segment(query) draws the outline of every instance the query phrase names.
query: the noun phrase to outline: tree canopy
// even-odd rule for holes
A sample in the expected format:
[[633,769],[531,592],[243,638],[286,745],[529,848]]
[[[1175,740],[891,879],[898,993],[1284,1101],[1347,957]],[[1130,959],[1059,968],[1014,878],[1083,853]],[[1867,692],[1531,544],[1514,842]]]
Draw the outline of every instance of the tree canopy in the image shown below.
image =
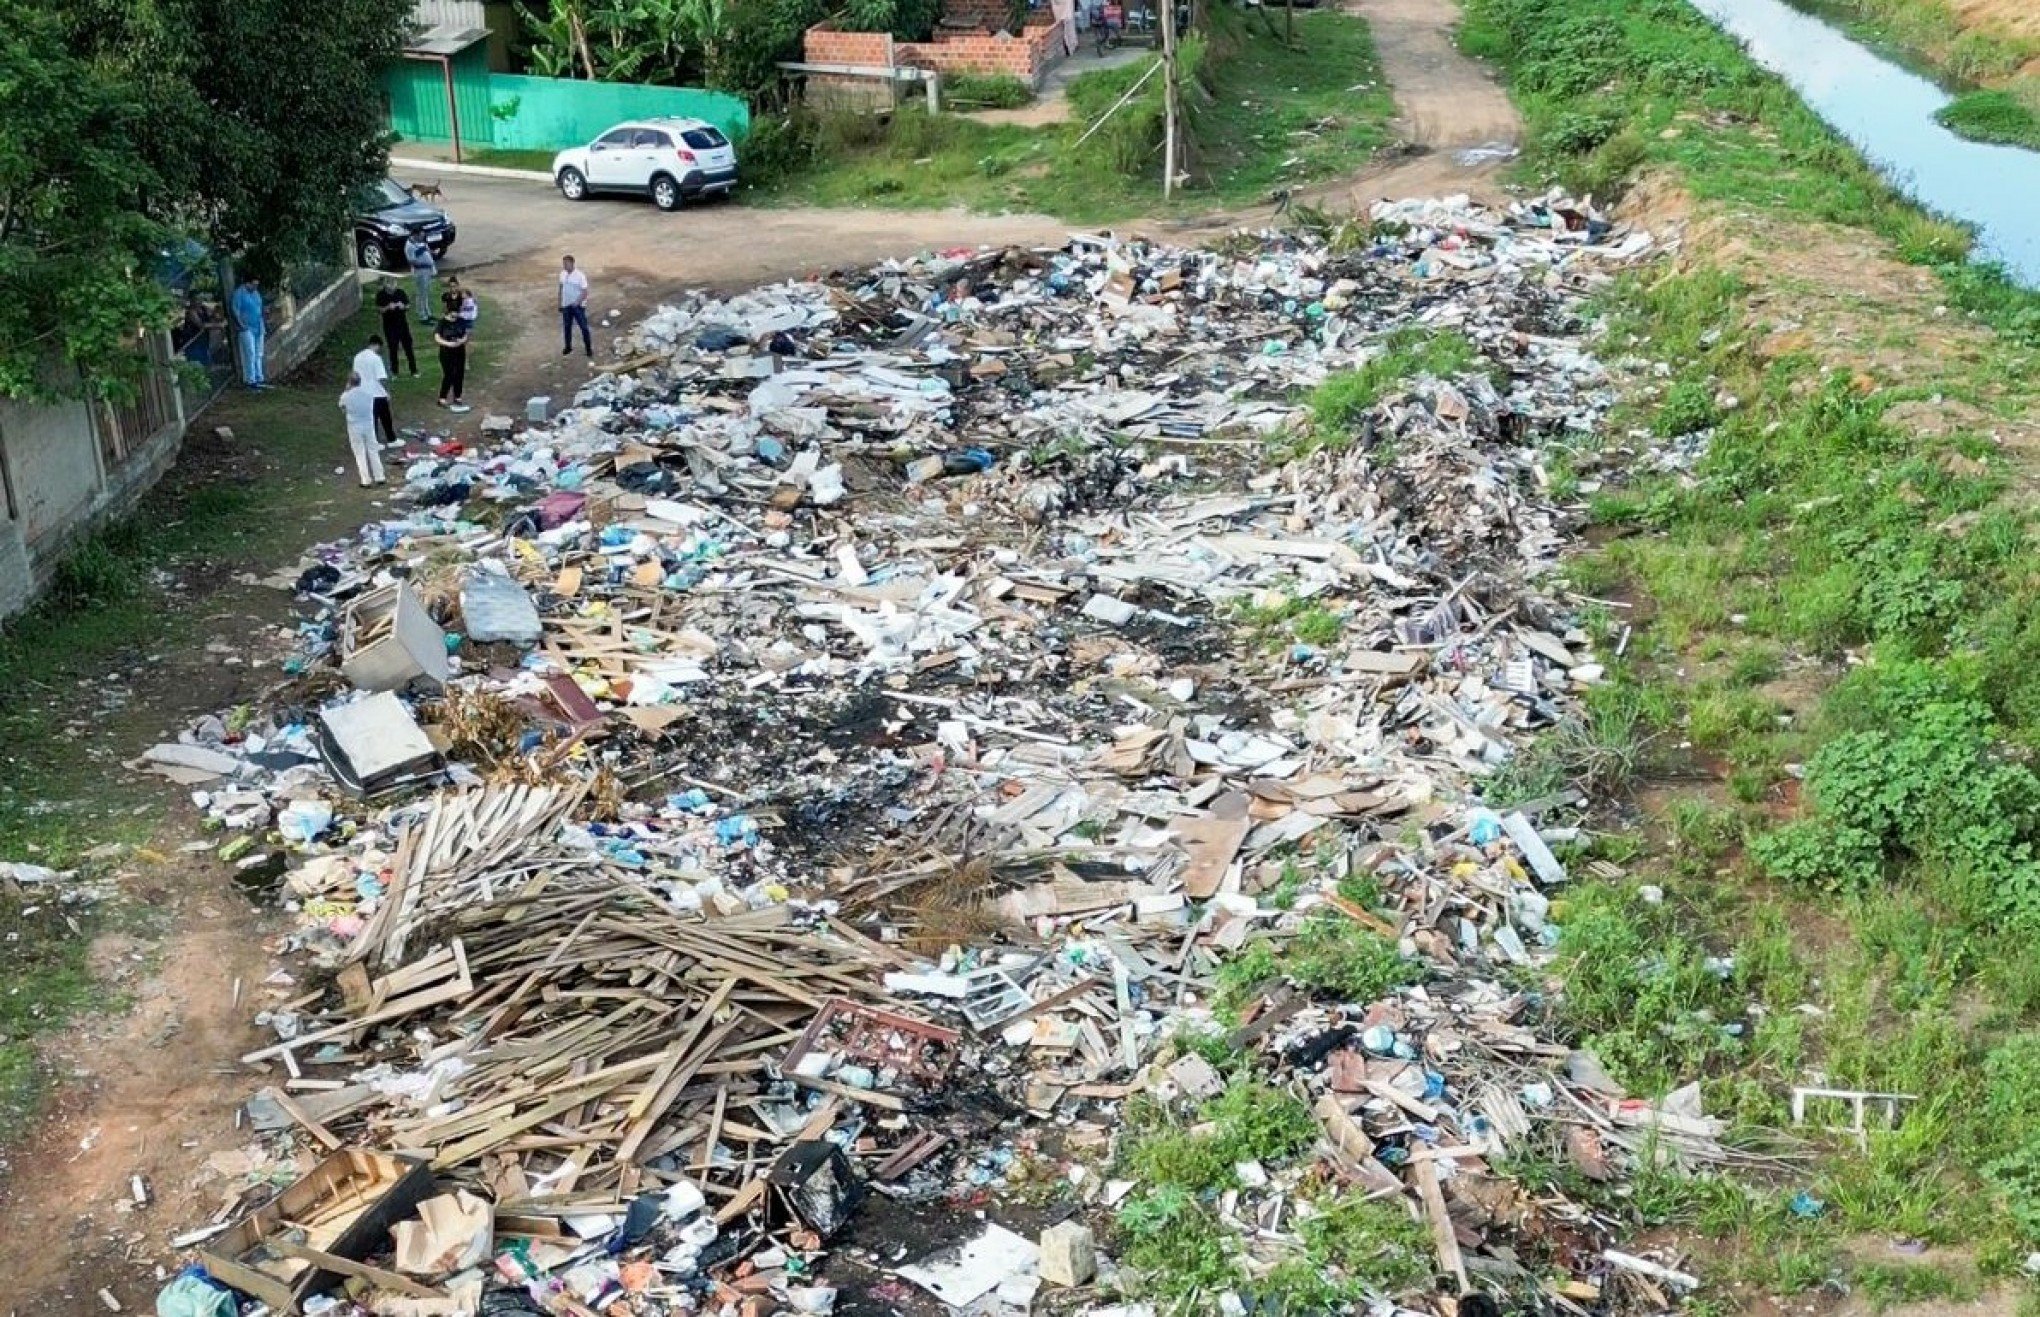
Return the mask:
[[386,171],[387,149],[379,74],[400,53],[409,25],[410,0],[66,0],[0,0],[0,396],[45,397],[83,384],[115,387],[141,367],[136,331],[168,323],[174,301],[156,277],[167,256],[193,237],[264,276],[338,252],[354,194]]

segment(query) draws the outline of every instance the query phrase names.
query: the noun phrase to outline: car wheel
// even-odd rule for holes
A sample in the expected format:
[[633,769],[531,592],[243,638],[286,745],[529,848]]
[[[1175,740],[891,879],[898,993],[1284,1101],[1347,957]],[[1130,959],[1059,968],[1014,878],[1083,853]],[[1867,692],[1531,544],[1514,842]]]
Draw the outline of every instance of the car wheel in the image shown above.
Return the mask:
[[653,179],[651,185],[651,194],[656,206],[663,211],[676,211],[681,208],[682,196],[678,182],[669,176],[662,175]]
[[357,248],[359,266],[363,269],[374,271],[383,271],[390,268],[387,252],[381,240],[373,236],[363,236],[358,239]]
[[570,201],[584,200],[588,195],[586,178],[579,170],[569,167],[561,170],[556,181],[563,196]]

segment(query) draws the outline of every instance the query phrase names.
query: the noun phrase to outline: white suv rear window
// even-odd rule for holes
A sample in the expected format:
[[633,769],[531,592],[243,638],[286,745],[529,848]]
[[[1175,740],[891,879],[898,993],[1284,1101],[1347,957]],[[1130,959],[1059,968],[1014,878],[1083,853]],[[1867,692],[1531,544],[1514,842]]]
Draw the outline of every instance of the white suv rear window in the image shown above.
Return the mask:
[[728,139],[718,130],[712,127],[685,130],[681,136],[688,146],[700,150],[716,149],[728,145]]

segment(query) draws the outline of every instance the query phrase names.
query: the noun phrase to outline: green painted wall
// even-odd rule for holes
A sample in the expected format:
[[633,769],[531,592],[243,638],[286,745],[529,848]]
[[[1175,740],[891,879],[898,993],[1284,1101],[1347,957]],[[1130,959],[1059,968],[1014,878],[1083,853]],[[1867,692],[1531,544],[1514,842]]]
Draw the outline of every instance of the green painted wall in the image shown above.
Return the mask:
[[733,139],[741,139],[748,131],[749,113],[742,99],[707,90],[496,74],[490,78],[490,95],[496,113],[495,144],[499,149],[553,150],[585,143],[619,121],[656,117],[693,117],[714,123]]
[[[450,144],[453,136],[446,92],[445,73],[438,61],[403,59],[387,68],[383,82],[392,128],[403,140]],[[490,112],[490,74],[487,47],[480,44],[451,58],[462,147],[480,149],[494,145],[495,122]]]
[[[489,72],[486,47],[478,46],[454,58],[455,90],[463,147],[545,151],[583,144],[619,121],[656,117],[694,117],[714,123],[735,140],[748,133],[749,112],[741,98],[699,89],[542,78]],[[448,145],[452,139],[443,71],[437,62],[403,60],[389,67],[383,78],[392,128],[402,140]]]

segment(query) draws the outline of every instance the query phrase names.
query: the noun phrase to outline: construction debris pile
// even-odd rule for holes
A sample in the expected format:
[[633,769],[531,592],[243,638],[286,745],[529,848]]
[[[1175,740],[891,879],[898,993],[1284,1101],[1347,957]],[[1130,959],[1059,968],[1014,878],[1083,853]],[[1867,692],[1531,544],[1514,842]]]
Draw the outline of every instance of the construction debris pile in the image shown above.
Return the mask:
[[[318,1312],[827,1313],[846,1286],[866,1305],[1026,1309],[1046,1281],[1098,1311],[1168,1289],[1110,1254],[1114,1214],[1146,1193],[1129,1154],[1135,1112],[1187,1121],[1250,1074],[1311,1112],[1307,1138],[1270,1164],[1242,1163],[1197,1206],[1233,1234],[1231,1279],[1199,1302],[1236,1312],[1300,1246],[1299,1226],[1345,1195],[1403,1203],[1453,1290],[1502,1289],[1581,1309],[1667,1302],[1688,1280],[1675,1263],[1623,1253],[1595,1213],[1497,1174],[1502,1153],[1566,1155],[1589,1179],[1619,1179],[1643,1157],[1736,1161],[1694,1099],[1632,1101],[1592,1058],[1553,1041],[1519,971],[1548,962],[1559,935],[1550,897],[1572,878],[1544,810],[1486,811],[1479,784],[1603,676],[1569,598],[1547,584],[1568,530],[1543,454],[1593,431],[1613,397],[1583,341],[1583,300],[1655,245],[1558,196],[1492,213],[1458,200],[1379,206],[1359,240],[1263,233],[1211,252],[1082,237],[1060,250],[957,253],[661,310],[567,411],[475,452],[444,444],[408,469],[409,510],[311,556],[291,581],[313,607],[293,679],[266,705],[215,718],[146,756],[228,830],[222,853],[297,912],[288,964],[255,994],[274,1040],[243,1058],[269,1076],[246,1110],[259,1140],[223,1162],[219,1217],[176,1241],[199,1252],[178,1287]],[[1047,1177],[1065,1187],[1049,1217],[1016,1192]],[[1425,1288],[1370,1296],[1435,1307]]]

